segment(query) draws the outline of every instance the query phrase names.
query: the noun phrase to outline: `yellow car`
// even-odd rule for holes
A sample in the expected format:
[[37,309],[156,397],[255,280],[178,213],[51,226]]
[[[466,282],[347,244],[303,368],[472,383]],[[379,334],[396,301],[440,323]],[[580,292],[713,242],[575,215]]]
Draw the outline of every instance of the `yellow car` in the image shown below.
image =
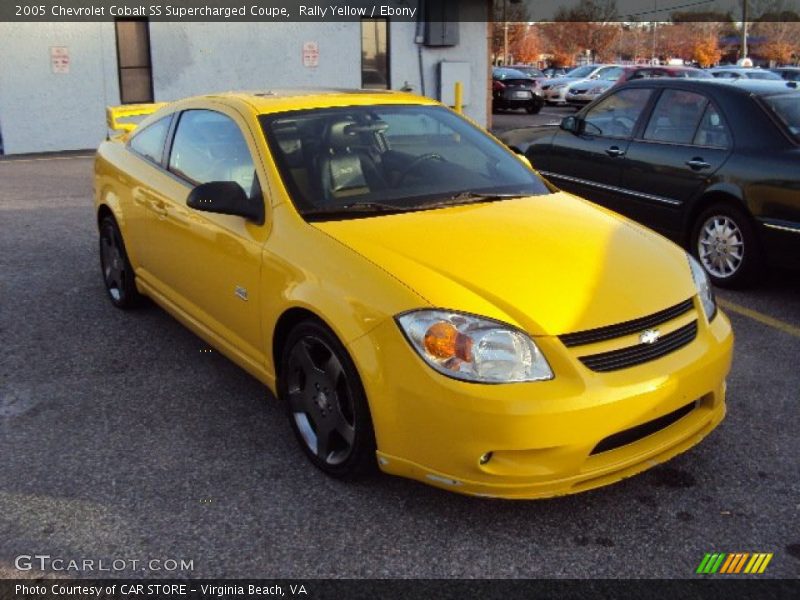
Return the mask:
[[[666,460],[696,444],[720,423],[725,413],[725,379],[730,367],[733,339],[729,321],[718,308],[703,269],[679,247],[635,223],[553,187],[485,131],[435,101],[403,93],[330,90],[213,94],[168,104],[109,108],[110,128],[125,130],[100,145],[95,162],[96,209],[103,275],[110,299],[118,308],[130,308],[146,294],[209,343],[264,383],[283,403],[300,445],[313,464],[334,477],[353,477],[374,468],[466,494],[511,498],[534,498],[578,492],[617,481]],[[137,127],[123,118],[148,113]]]

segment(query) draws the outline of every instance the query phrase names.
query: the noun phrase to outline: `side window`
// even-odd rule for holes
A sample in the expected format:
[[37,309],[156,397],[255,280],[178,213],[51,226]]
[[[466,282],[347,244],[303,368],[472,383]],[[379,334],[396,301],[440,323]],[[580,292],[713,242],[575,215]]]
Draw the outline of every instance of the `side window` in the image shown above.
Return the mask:
[[172,146],[168,168],[175,174],[196,184],[218,181],[233,181],[240,184],[249,196],[253,196],[257,191],[258,187],[255,175],[255,167],[244,137],[235,122],[225,115],[213,111],[203,110],[189,110],[182,113],[177,128]]
[[625,68],[621,67],[611,67],[606,69],[605,69],[598,73],[598,79],[608,81],[616,81],[622,74]]
[[171,121],[172,115],[161,119],[141,130],[137,131],[132,137],[129,143],[129,147],[136,153],[157,164],[161,164],[164,149],[165,141]]
[[633,88],[620,91],[610,96],[592,108],[584,117],[585,129],[585,134],[609,137],[626,138],[632,136],[636,124],[652,93],[652,89],[642,88]]
[[731,137],[728,129],[720,114],[714,105],[709,103],[703,115],[698,129],[693,141],[695,145],[727,148],[731,146]]
[[661,95],[651,116],[643,137],[647,140],[680,144],[692,144],[699,123],[708,103],[707,98],[700,94],[679,90],[667,89]]

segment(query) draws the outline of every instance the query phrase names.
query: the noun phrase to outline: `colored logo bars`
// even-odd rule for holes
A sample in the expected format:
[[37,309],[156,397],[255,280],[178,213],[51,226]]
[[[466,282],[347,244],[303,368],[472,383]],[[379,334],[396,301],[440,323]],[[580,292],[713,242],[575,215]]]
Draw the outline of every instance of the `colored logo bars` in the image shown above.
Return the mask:
[[757,574],[764,573],[774,553],[706,553],[696,571],[697,574],[714,574],[718,573],[723,574]]

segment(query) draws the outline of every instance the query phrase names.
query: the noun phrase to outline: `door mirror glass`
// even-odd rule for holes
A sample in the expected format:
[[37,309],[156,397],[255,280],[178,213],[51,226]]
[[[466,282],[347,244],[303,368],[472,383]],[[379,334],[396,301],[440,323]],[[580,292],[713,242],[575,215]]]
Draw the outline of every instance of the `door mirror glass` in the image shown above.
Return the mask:
[[263,203],[249,198],[239,183],[231,181],[214,181],[201,184],[192,189],[187,199],[187,206],[196,210],[213,213],[240,216],[260,224],[264,222],[264,216]]
[[573,133],[577,133],[578,129],[578,124],[579,122],[577,117],[572,115],[563,118],[560,123],[560,128],[565,131],[568,131]]

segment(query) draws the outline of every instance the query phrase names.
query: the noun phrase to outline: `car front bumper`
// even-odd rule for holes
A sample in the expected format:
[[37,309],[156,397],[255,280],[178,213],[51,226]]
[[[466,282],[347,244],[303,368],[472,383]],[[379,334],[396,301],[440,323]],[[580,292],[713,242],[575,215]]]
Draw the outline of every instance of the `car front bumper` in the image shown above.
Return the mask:
[[[731,364],[733,336],[727,317],[720,310],[710,325],[699,315],[697,337],[688,345],[656,360],[610,373],[596,373],[584,368],[555,337],[535,338],[556,373],[552,381],[493,385],[462,382],[441,376],[421,360],[410,347],[393,321],[385,322],[349,345],[369,399],[378,445],[378,462],[384,472],[414,479],[442,488],[470,495],[525,499],[564,495],[610,484],[663,462],[695,445],[721,422],[725,414],[725,379]],[[629,443],[600,452],[594,451],[598,444],[644,424],[663,421],[676,414],[683,415],[674,422]],[[488,452],[492,458],[482,464]]]
[[549,103],[553,103],[557,104],[566,103],[566,94],[569,87],[562,87],[564,88],[543,90],[543,96],[545,101]]

